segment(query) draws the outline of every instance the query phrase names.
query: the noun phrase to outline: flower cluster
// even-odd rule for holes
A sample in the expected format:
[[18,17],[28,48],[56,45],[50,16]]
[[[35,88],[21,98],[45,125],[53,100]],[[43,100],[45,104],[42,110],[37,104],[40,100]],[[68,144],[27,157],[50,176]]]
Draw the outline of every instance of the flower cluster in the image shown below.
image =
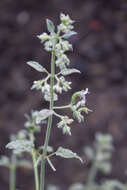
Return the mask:
[[70,19],[69,15],[64,15],[63,12],[60,16],[60,21],[62,22],[58,25],[57,30],[56,34],[55,32],[55,27],[52,21],[47,21],[48,30],[50,33],[51,34],[44,33],[40,35],[38,35],[38,38],[42,41],[40,42],[45,44],[44,45],[45,50],[50,52],[55,47],[56,65],[57,66],[61,69],[60,70],[64,69],[67,66],[65,65],[69,65],[70,62],[66,54],[64,53],[67,51],[72,50],[72,45],[66,40],[65,39],[77,33],[71,30],[75,27],[73,25],[74,21]]
[[73,119],[71,119],[67,116],[63,116],[62,118],[61,116],[61,120],[57,125],[58,128],[62,128],[63,132],[63,134],[71,135],[71,131],[69,126],[67,125],[70,124],[73,122]]
[[[74,118],[76,118],[79,122],[84,121],[84,115],[83,117],[82,112],[85,112],[87,115],[89,111],[92,111],[86,107],[86,96],[89,92],[88,93],[88,88],[85,89],[87,90],[84,90],[77,92],[73,94],[71,104],[72,104],[71,109],[73,113]],[[77,98],[79,98],[79,101],[77,101]]]
[[74,27],[73,26],[74,21],[68,16],[70,15],[64,15],[62,12],[60,15],[61,24],[59,25],[58,26],[58,31],[59,33],[62,32],[66,34],[67,33],[73,30]]
[[[79,71],[75,69],[67,69],[68,64],[69,66],[70,61],[65,53],[70,50],[72,50],[72,46],[66,39],[77,33],[72,30],[74,28],[73,25],[74,21],[68,16],[70,15],[64,15],[62,12],[60,15],[60,19],[61,23],[58,25],[56,33],[55,31],[55,27],[52,21],[48,19],[47,20],[47,27],[49,34],[44,32],[43,34],[36,36],[40,39],[41,43],[44,43],[44,48],[45,50],[50,52],[54,51],[55,55],[55,64],[58,68],[59,66],[60,71],[59,75],[63,75],[61,76],[55,75],[55,80],[56,80],[55,84],[53,88],[54,92],[54,101],[58,101],[58,97],[57,93],[62,93],[62,91],[67,91],[72,88],[70,86],[71,82],[66,81],[64,77],[64,76],[75,72],[79,73]],[[49,82],[50,76],[51,76],[45,68],[44,68],[38,63],[34,61],[29,61],[28,64],[38,71],[47,73],[47,77],[45,79],[37,80],[39,81],[34,81],[31,89],[34,89],[41,90],[42,93],[46,101],[50,101],[51,97],[50,96],[50,92],[51,88]]]

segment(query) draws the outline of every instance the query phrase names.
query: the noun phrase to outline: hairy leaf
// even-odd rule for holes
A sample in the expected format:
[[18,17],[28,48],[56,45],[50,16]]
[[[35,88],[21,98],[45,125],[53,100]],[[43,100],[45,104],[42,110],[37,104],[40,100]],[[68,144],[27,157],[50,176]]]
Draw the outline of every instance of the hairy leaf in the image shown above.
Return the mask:
[[48,19],[46,21],[48,31],[51,33],[53,33],[55,29],[55,27],[52,21]]
[[74,158],[78,159],[82,162],[84,161],[75,153],[68,149],[66,149],[61,147],[60,146],[56,152],[56,156],[59,156],[65,158]]
[[28,61],[27,64],[36,70],[40,72],[45,72],[46,71],[44,67],[37,62],[35,61]]
[[77,34],[77,32],[73,31],[69,31],[69,32],[64,34],[62,37],[66,39],[70,38],[72,36]]
[[53,110],[45,109],[44,109],[38,112],[37,113],[36,118],[36,122],[37,124],[41,123],[41,121],[46,119],[55,112]]
[[32,152],[34,147],[34,145],[30,142],[32,141],[26,140],[14,140],[16,141],[12,141],[6,145],[6,148],[11,149],[15,150],[14,151],[14,153],[19,154],[23,152]]
[[80,71],[76,69],[70,69],[64,68],[66,69],[61,70],[61,74],[65,76],[69,75],[73,73],[80,73]]

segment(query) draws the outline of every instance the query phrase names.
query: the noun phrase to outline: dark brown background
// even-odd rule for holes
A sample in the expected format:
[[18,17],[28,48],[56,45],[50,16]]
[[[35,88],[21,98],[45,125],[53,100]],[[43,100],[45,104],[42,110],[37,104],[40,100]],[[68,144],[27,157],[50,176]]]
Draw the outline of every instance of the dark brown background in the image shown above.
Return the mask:
[[[25,61],[34,60],[38,61],[46,67],[49,68],[50,57],[44,50],[36,36],[46,30],[45,21],[46,18],[52,19],[56,25],[59,21],[59,13],[63,12],[68,14],[76,21],[75,30],[79,33],[70,40],[74,47],[74,52],[69,54],[71,61],[71,66],[79,69],[82,73],[80,76],[76,74],[67,79],[73,81],[72,89],[69,93],[62,96],[58,105],[68,103],[71,95],[74,91],[89,88],[90,94],[87,99],[87,106],[94,111],[86,117],[85,122],[80,125],[76,122],[72,125],[72,137],[63,136],[60,130],[56,128],[56,121],[54,125],[50,143],[56,147],[64,144],[64,147],[68,147],[79,153],[84,158],[83,147],[86,145],[92,145],[95,133],[98,131],[112,134],[114,138],[114,144],[116,148],[113,158],[113,168],[111,176],[125,182],[127,177],[127,166],[126,162],[127,158],[127,97],[127,0],[121,0],[57,0],[1,0],[0,3],[0,155],[9,153],[4,147],[8,143],[10,133],[15,133],[23,127],[24,123],[24,113],[29,113],[31,109],[39,109],[48,105],[43,100],[39,92],[29,91],[33,80],[40,79],[41,75],[27,66]],[[67,160],[56,158],[53,162],[58,172],[53,172],[48,167],[47,178],[47,183],[59,184],[63,189],[67,189],[68,185],[77,181],[85,181],[89,165],[86,164],[82,165],[76,160]],[[33,177],[33,172],[25,169],[20,169],[18,172],[17,187],[22,190],[30,189],[34,189],[32,177]],[[8,189],[8,170],[0,168],[0,188],[4,190]],[[43,141],[43,135],[38,137],[38,145]],[[103,178],[101,174],[98,177]]]

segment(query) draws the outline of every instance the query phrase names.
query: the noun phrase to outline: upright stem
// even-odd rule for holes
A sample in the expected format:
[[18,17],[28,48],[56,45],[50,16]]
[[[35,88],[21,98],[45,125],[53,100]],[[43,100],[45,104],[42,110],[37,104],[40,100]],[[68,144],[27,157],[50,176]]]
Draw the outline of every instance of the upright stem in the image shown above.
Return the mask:
[[[32,157],[34,170],[35,184],[35,186],[36,190],[39,190],[39,180],[38,171],[38,167],[36,166],[35,168],[36,158],[36,153],[34,149],[32,152]],[[34,142],[34,136],[32,132],[30,135],[30,139],[33,144]]]
[[[52,50],[51,61],[51,71],[50,86],[50,104],[49,109],[51,110],[53,109],[54,99],[54,92],[53,88],[54,84],[55,70],[55,49]],[[46,157],[47,153],[47,149],[48,145],[51,132],[52,120],[52,116],[53,115],[49,116],[47,128],[46,135],[44,143],[43,157]],[[40,190],[44,190],[45,184],[45,166],[46,160],[42,160],[41,164],[40,183]]]
[[38,169],[36,165],[36,167],[34,166],[36,161],[36,152],[34,151],[33,150],[32,155],[33,163],[34,169],[35,183],[36,190],[39,190],[39,182]]
[[10,178],[9,182],[10,180],[9,189],[11,190],[15,190],[16,188],[16,165],[15,161],[16,163],[16,159],[13,154],[12,158],[12,162],[10,166]]

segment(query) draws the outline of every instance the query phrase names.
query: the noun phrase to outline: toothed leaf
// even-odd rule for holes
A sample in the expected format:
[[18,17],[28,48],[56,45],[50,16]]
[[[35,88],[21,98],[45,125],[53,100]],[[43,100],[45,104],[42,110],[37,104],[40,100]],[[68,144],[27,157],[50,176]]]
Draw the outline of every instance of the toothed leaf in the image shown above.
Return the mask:
[[56,156],[59,156],[65,158],[74,158],[78,159],[82,162],[84,161],[75,153],[68,149],[66,149],[61,147],[60,146],[56,152]]
[[12,141],[6,145],[6,148],[14,150],[14,151],[15,154],[19,154],[23,152],[32,152],[34,147],[34,145],[30,142],[32,141],[26,140],[14,140],[16,141]]

